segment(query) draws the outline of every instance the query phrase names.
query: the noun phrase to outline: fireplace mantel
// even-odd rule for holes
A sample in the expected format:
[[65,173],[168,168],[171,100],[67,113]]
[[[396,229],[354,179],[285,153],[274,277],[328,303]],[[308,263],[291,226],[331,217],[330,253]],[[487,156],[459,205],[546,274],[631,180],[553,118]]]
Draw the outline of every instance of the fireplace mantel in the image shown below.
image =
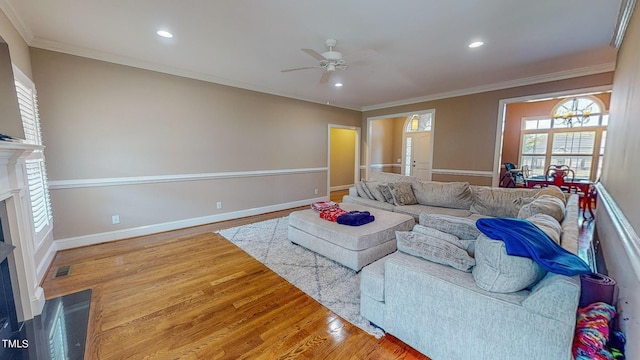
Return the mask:
[[6,142],[0,141],[0,202],[4,202],[6,210],[0,208],[0,218],[2,218],[2,229],[7,243],[15,246],[15,251],[8,257],[15,300],[19,321],[28,320],[40,314],[44,305],[44,293],[38,282],[34,256],[35,252],[33,218],[31,213],[25,164],[25,158],[34,151],[43,149],[44,147],[14,142]]

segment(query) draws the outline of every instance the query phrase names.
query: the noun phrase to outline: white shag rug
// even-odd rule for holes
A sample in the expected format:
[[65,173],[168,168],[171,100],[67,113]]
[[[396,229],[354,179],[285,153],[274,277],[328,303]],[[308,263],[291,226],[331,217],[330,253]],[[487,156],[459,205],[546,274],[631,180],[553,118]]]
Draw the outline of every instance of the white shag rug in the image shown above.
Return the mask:
[[284,217],[218,231],[218,233],[239,247],[292,284],[341,317],[379,339],[384,334],[382,330],[371,325],[365,318],[360,315],[360,274],[314,252],[290,242],[287,237],[288,217]]

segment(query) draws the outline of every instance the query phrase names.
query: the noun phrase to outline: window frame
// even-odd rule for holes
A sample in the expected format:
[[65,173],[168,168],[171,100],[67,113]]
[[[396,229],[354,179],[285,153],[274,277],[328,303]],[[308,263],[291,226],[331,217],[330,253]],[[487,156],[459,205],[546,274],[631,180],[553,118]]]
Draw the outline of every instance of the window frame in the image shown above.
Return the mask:
[[[568,126],[556,127],[553,115],[561,105],[571,100],[564,99],[554,106],[551,114],[546,116],[542,116],[522,117],[521,124],[519,148],[519,154],[518,158],[521,166],[524,165],[523,156],[536,156],[540,157],[544,156],[545,160],[544,168],[550,166],[552,157],[580,157],[591,156],[591,167],[589,173],[589,180],[594,181],[599,177],[599,172],[601,168],[602,156],[603,136],[607,130],[607,125],[603,125],[603,118],[609,115],[600,99],[589,96],[581,96],[597,103],[601,107],[601,112],[589,114],[590,116],[598,118],[597,125],[570,127]],[[553,153],[553,144],[554,138],[557,134],[572,133],[584,133],[587,132],[595,132],[594,145],[591,154],[577,153]],[[523,147],[526,136],[533,134],[546,134],[547,138],[546,150],[544,154],[532,153],[533,154],[523,153]],[[527,121],[538,121],[538,125],[542,121],[550,121],[549,128],[526,129]]]

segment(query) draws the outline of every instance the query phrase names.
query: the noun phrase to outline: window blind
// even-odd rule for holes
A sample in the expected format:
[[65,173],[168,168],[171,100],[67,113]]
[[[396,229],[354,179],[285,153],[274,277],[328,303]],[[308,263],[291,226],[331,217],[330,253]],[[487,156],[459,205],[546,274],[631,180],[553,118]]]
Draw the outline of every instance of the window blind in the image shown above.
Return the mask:
[[[25,161],[28,190],[33,218],[34,228],[36,235],[36,243],[42,240],[43,233],[52,226],[52,215],[45,160],[44,154],[42,150],[35,150]],[[15,85],[18,98],[18,103],[24,129],[26,142],[35,145],[43,145],[40,127],[40,123],[35,86],[32,81],[17,68],[14,66]]]

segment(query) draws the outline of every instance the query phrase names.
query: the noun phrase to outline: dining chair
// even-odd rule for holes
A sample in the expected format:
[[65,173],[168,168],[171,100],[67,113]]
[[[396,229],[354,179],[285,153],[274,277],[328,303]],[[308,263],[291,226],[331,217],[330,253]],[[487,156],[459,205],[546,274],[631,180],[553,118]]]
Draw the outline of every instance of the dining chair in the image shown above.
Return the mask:
[[565,165],[550,165],[547,169],[545,174],[545,178],[547,182],[547,185],[554,185],[558,187],[565,192],[569,192],[573,189],[567,184],[574,182],[575,178],[575,172],[569,166]]

